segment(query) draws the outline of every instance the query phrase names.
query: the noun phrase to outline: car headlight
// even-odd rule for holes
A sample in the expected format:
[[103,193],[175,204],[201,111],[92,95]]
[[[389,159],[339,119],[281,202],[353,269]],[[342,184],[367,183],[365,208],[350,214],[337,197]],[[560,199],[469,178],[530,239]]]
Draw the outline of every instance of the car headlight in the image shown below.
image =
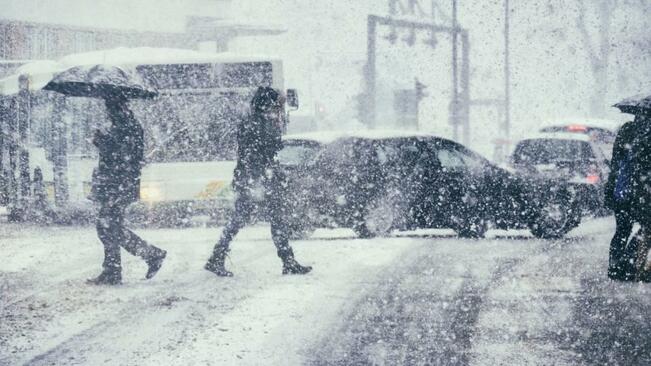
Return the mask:
[[141,184],[140,192],[140,197],[142,201],[149,202],[157,202],[163,200],[163,191],[160,183],[154,182],[149,182]]

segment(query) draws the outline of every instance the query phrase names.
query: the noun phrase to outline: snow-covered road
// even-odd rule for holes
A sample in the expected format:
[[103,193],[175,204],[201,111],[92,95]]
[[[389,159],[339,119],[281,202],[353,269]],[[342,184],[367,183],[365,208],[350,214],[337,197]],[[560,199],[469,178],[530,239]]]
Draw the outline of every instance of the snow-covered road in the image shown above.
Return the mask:
[[220,232],[215,228],[137,230],[145,239],[169,251],[162,271],[150,282],[142,279],[147,267],[139,259],[124,255],[124,285],[115,288],[87,286],[83,281],[100,271],[102,249],[92,228],[41,228],[1,224],[0,229],[0,251],[3,259],[0,268],[0,365],[28,364],[147,365],[176,364],[226,365],[371,364],[462,364],[483,365],[506,364],[643,364],[651,361],[651,285],[610,283],[604,277],[612,218],[604,218],[585,223],[562,241],[535,240],[523,232],[493,232],[485,240],[460,240],[445,231],[404,232],[391,238],[360,240],[347,230],[321,230],[313,239],[293,242],[298,260],[316,268],[307,276],[284,276],[266,227],[247,228],[235,240],[228,265],[236,277],[219,279],[201,268]]

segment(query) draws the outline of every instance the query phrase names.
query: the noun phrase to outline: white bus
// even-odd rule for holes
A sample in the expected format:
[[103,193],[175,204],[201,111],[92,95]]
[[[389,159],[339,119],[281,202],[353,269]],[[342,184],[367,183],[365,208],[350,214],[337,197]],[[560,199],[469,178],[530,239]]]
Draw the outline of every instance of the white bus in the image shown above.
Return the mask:
[[[157,89],[161,95],[152,100],[131,100],[130,105],[136,117],[145,129],[147,164],[144,168],[141,183],[141,202],[134,211],[146,216],[146,220],[182,223],[195,214],[214,216],[223,214],[231,199],[230,184],[235,163],[236,144],[235,125],[248,111],[250,100],[257,86],[269,86],[280,90],[284,89],[283,65],[281,59],[264,56],[246,56],[230,54],[206,54],[193,51],[148,48],[122,49],[94,52],[65,57],[59,61],[68,66],[101,63],[116,65],[139,75],[145,83]],[[67,194],[71,207],[87,204],[93,168],[97,165],[97,151],[90,142],[95,129],[99,124],[107,123],[102,100],[88,98],[65,98],[64,107],[59,109],[67,138],[66,145]],[[52,105],[53,93],[41,91],[34,93],[32,108],[31,139],[34,146],[42,146],[52,158],[54,148],[51,140],[52,120],[57,111]],[[288,95],[295,96],[295,91],[288,89]],[[53,167],[42,167],[47,171]]]

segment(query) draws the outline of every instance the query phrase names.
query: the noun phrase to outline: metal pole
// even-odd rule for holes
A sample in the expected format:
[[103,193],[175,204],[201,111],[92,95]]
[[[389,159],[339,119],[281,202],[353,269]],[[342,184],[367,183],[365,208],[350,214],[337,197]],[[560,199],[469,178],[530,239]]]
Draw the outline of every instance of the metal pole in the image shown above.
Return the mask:
[[26,210],[29,203],[31,187],[31,181],[29,169],[29,152],[28,148],[29,136],[29,127],[31,115],[31,97],[29,89],[29,81],[25,75],[19,76],[18,109],[18,136],[19,140],[18,159],[19,184],[18,195],[18,203],[21,220],[25,219]]
[[52,123],[54,139],[53,144],[54,145],[53,158],[55,201],[56,207],[64,207],[68,203],[69,197],[67,174],[67,126],[62,116],[65,109],[66,101],[65,97],[61,96],[57,96],[54,102],[54,114],[52,118]]
[[8,171],[6,168],[5,157],[7,155],[5,151],[9,149],[6,148],[8,141],[8,132],[9,110],[7,98],[0,96],[0,205],[7,205],[9,196],[8,187],[9,182]]
[[10,208],[10,221],[18,221],[22,215],[20,214],[19,205],[18,187],[17,178],[16,179],[18,168],[18,151],[19,147],[18,138],[18,108],[19,110],[18,96],[16,95],[10,97],[9,108],[11,114],[7,122],[8,140],[8,174],[7,179],[8,201]]
[[368,15],[367,32],[367,56],[366,73],[365,77],[366,81],[366,120],[367,126],[371,129],[375,128],[375,103],[376,93],[375,88],[376,80],[376,64],[376,24],[377,18],[372,15]]
[[458,141],[459,114],[458,101],[458,60],[457,37],[457,0],[452,0],[452,73],[452,105],[450,111],[450,122],[453,127],[453,140]]
[[511,126],[510,115],[510,71],[509,48],[509,31],[510,33],[509,14],[510,9],[509,0],[505,0],[504,5],[505,18],[504,37],[504,45],[505,49],[504,54],[504,75],[505,87],[504,94],[505,92],[504,101],[504,120],[503,133],[506,141],[510,138],[510,130]]
[[463,128],[462,142],[466,145],[470,143],[470,97],[469,74],[469,41],[468,32],[464,30],[461,34],[462,54],[460,78],[461,88],[460,100],[461,102],[459,108],[458,108],[460,112],[459,121]]

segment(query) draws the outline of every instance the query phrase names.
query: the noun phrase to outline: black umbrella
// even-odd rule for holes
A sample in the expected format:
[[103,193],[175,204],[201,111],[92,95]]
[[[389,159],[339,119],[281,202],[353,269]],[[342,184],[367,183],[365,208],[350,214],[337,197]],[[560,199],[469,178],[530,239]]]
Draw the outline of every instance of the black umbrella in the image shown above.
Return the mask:
[[121,68],[116,66],[102,65],[93,65],[91,66],[76,66],[56,74],[54,77],[43,89],[57,92],[70,96],[103,98],[112,96],[121,95],[129,99],[136,98],[145,99],[157,96],[158,92],[144,84],[136,74],[128,72]]
[[647,96],[641,95],[637,95],[632,97],[627,98],[613,105],[613,107],[619,108],[623,113],[636,114],[642,113],[647,114],[651,114],[651,95]]

